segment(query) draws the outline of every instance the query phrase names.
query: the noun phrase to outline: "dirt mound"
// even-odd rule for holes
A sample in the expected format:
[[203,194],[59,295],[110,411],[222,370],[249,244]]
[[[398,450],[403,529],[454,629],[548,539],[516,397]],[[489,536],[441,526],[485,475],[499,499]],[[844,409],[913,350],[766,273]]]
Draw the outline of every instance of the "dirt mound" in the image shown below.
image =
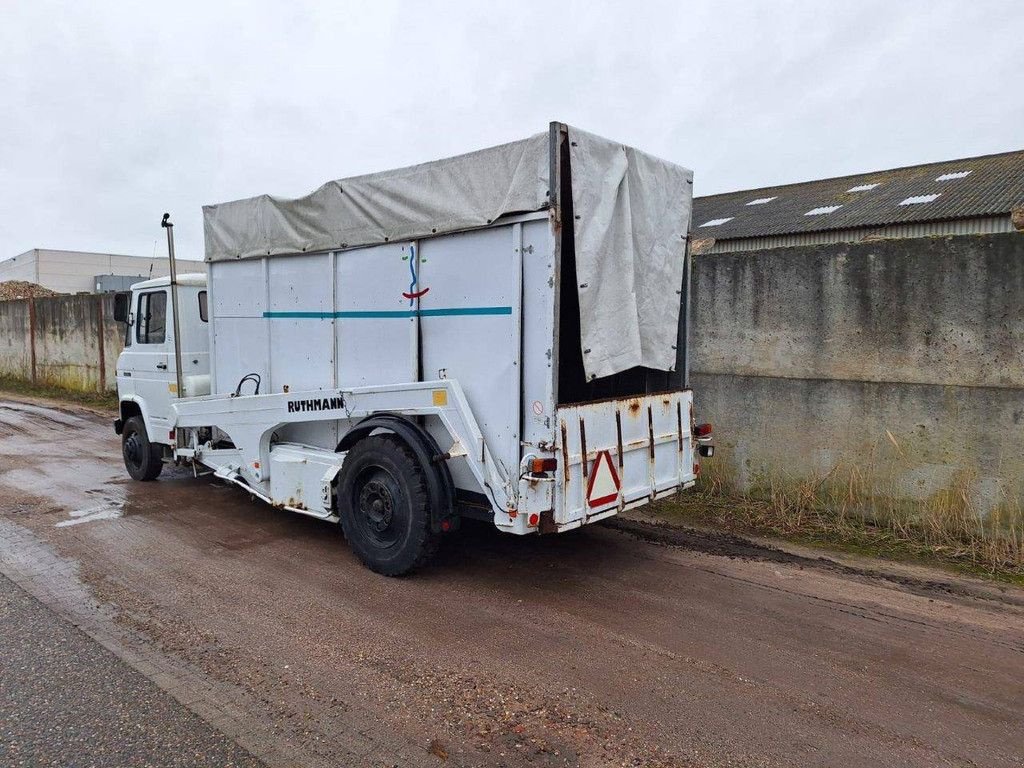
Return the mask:
[[0,301],[15,300],[29,298],[56,296],[58,293],[34,283],[26,281],[12,280],[0,282]]

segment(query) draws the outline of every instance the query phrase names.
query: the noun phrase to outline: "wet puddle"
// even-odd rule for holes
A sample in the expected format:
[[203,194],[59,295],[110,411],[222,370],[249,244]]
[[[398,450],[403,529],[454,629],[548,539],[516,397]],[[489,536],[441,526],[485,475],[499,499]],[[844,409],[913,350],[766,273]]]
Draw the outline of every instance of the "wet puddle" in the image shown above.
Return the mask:
[[70,518],[56,523],[54,527],[66,527],[103,520],[115,519],[125,515],[125,502],[112,502],[69,512]]

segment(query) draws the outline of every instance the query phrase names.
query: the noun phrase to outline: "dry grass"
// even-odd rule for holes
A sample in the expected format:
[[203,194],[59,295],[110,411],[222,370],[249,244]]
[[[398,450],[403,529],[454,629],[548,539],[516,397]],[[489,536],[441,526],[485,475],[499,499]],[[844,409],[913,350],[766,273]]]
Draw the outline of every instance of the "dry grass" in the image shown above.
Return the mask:
[[52,386],[33,384],[24,380],[0,375],[0,395],[5,393],[33,398],[40,398],[65,403],[69,402],[88,406],[95,408],[116,412],[118,405],[118,400],[116,392],[85,392]]
[[952,566],[960,570],[1024,584],[1024,512],[1018,499],[986,510],[979,509],[971,489],[976,478],[966,471],[957,475],[951,485],[926,500],[910,501],[869,482],[863,469],[854,467],[843,470],[836,468],[823,477],[794,482],[777,479],[764,480],[757,489],[746,494],[732,493],[723,478],[704,477],[696,490],[654,506],[653,513],[742,533],[754,533],[896,559],[908,559]]

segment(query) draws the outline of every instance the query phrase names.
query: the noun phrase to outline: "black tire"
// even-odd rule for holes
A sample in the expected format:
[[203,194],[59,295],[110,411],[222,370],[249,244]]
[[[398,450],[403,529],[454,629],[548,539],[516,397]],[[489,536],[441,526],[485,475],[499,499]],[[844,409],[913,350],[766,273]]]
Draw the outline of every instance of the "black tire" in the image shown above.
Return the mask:
[[342,467],[338,485],[338,508],[341,526],[353,551],[366,566],[375,572],[388,576],[404,575],[426,563],[436,552],[440,537],[431,530],[431,513],[424,469],[406,444],[394,435],[383,434],[365,437],[349,450]]
[[132,478],[139,481],[153,481],[160,475],[163,467],[162,454],[162,447],[154,445],[149,441],[144,422],[141,416],[135,416],[128,419],[122,430],[122,454],[127,471]]

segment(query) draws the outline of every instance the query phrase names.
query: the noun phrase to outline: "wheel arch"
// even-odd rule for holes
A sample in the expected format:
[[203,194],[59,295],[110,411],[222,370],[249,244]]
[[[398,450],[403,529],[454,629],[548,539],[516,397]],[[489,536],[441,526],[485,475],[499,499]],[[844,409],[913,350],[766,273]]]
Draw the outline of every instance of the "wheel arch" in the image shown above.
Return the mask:
[[355,425],[339,442],[336,451],[341,452],[348,450],[361,440],[378,431],[386,431],[401,439],[412,451],[424,470],[430,499],[431,528],[436,532],[445,530],[443,523],[447,520],[450,527],[455,524],[455,488],[449,468],[436,441],[422,425],[407,417],[396,414],[382,414],[366,417]]
[[144,425],[147,421],[145,411],[142,402],[134,397],[127,397],[120,400],[119,405],[119,414],[114,423],[114,427],[116,435],[122,435],[124,425],[131,417],[138,416],[142,418]]

